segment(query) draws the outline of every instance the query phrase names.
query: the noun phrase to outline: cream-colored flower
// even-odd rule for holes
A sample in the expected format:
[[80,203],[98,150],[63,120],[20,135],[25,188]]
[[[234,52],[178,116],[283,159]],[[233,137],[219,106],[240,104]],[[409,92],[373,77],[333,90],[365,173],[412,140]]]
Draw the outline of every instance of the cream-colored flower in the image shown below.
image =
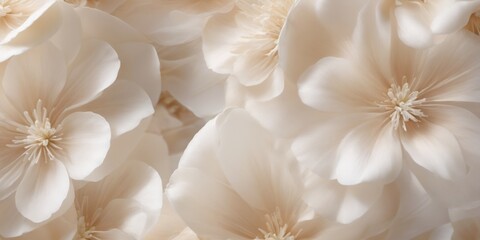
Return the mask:
[[[150,100],[143,89],[131,82],[117,78],[120,66],[120,60],[114,49],[107,43],[97,40],[83,40],[80,46],[72,45],[72,49],[79,49],[71,60],[66,58],[68,54],[50,43],[43,44],[21,55],[11,58],[6,66],[2,81],[1,122],[1,153],[0,166],[1,176],[0,193],[1,205],[15,203],[9,206],[18,213],[10,219],[1,218],[0,235],[15,236],[31,230],[64,210],[63,204],[68,206],[71,180],[86,180],[95,169],[102,165],[109,149],[111,138],[130,130],[141,120],[153,112]],[[7,222],[17,224],[12,228]]]
[[203,49],[207,65],[215,72],[231,76],[232,80],[239,85],[234,87],[246,92],[246,97],[252,97],[256,99],[269,99],[278,95],[283,89],[283,71],[279,64],[279,55],[278,50],[284,26],[290,11],[295,6],[295,0],[276,1],[266,0],[237,0],[233,9],[228,13],[214,16],[208,21],[203,33]]
[[396,178],[402,168],[407,167],[416,171],[417,167],[448,181],[464,181],[468,174],[467,168],[476,166],[475,162],[480,153],[474,146],[480,138],[478,126],[479,120],[477,115],[479,83],[477,76],[480,70],[477,57],[480,52],[475,35],[464,30],[452,35],[440,44],[425,50],[413,49],[405,46],[394,37],[390,38],[392,33],[383,19],[379,18],[375,8],[365,8],[360,19],[352,42],[346,49],[344,57],[329,57],[321,59],[305,73],[298,83],[299,95],[302,101],[314,111],[324,116],[317,118],[318,126],[299,135],[293,149],[298,158],[311,164],[316,172],[327,178],[336,179],[342,184],[351,185],[367,182],[391,182]]

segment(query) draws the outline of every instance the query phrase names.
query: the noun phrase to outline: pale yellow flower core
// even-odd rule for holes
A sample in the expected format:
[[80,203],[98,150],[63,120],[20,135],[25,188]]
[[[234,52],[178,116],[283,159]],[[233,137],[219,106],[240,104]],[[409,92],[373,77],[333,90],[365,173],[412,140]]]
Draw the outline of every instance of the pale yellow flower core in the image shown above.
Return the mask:
[[23,112],[24,120],[24,124],[11,121],[3,121],[8,124],[10,129],[14,129],[15,132],[19,134],[12,140],[12,144],[8,144],[7,147],[18,148],[23,148],[25,152],[19,157],[23,157],[28,160],[37,163],[42,158],[44,161],[56,159],[57,151],[62,149],[59,145],[59,141],[62,141],[61,126],[60,124],[57,128],[52,127],[47,113],[47,109],[42,105],[42,101],[38,99],[35,109],[34,108],[31,115],[28,111]]
[[260,238],[256,236],[255,240],[294,240],[296,239],[298,234],[294,235],[289,231],[289,227],[286,223],[285,225],[281,216],[280,210],[277,207],[277,209],[274,213],[265,215],[266,221],[267,219],[266,225],[266,229],[261,229],[260,227],[259,231],[264,235]]
[[401,87],[396,84],[392,84],[390,88],[388,89],[387,94],[388,99],[382,102],[379,106],[384,108],[390,112],[391,112],[390,117],[393,128],[398,130],[398,126],[401,124],[404,131],[407,131],[407,126],[406,124],[410,121],[417,123],[419,122],[421,118],[428,117],[419,108],[426,100],[425,98],[421,99],[417,99],[420,92],[411,90],[408,83],[404,83]]
[[158,104],[162,105],[168,112],[169,114],[178,119],[185,119],[186,117],[190,117],[192,114],[189,110],[175,99],[170,93],[166,92],[162,92],[160,99]]
[[240,16],[249,22],[240,25],[246,32],[242,39],[242,41],[238,42],[236,47],[232,52],[237,54],[250,53],[263,55],[276,58],[277,54],[279,37],[289,11],[295,1],[296,0],[237,0],[237,5],[240,12]]
[[88,211],[88,197],[82,197],[84,198],[78,197],[81,198],[81,202],[76,200],[75,203],[76,208],[78,217],[77,228],[77,232],[74,240],[102,240],[96,236],[97,231],[95,226],[101,215],[103,209],[96,209],[92,216]]

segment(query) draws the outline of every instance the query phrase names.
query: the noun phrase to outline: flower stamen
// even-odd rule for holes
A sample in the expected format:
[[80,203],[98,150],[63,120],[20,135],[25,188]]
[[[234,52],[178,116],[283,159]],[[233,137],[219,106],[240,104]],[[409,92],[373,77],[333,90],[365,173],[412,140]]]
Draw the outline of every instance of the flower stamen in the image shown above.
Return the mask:
[[266,230],[259,228],[259,231],[264,235],[263,238],[255,238],[255,240],[295,240],[299,234],[293,235],[289,230],[288,231],[289,227],[288,225],[283,223],[283,220],[281,216],[280,209],[278,208],[277,207],[276,211],[271,214],[264,215],[267,221],[266,225],[267,229]]
[[391,112],[389,116],[394,129],[396,130],[400,124],[401,121],[402,125],[402,130],[407,131],[406,123],[410,121],[418,123],[422,117],[427,117],[418,107],[422,105],[426,100],[425,98],[421,99],[417,99],[419,92],[411,90],[408,83],[404,83],[401,87],[395,84],[391,85],[387,92],[388,99],[377,105],[386,109]]
[[41,100],[38,100],[36,106],[31,115],[28,111],[23,112],[25,123],[25,125],[9,121],[5,123],[15,127],[16,132],[20,134],[13,139],[11,144],[7,144],[8,147],[16,148],[20,147],[26,149],[20,157],[24,157],[29,161],[37,164],[41,157],[44,161],[56,159],[56,152],[63,149],[59,145],[59,141],[63,140],[61,132],[62,126],[58,124],[57,128],[53,128],[48,117],[47,110],[43,105]]

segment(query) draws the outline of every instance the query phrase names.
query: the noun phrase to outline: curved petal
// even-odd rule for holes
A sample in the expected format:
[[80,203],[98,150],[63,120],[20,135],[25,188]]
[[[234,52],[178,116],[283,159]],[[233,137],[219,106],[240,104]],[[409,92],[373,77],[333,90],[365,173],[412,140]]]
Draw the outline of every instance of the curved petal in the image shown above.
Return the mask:
[[61,123],[63,134],[60,146],[65,153],[65,159],[61,159],[65,165],[71,178],[79,180],[83,179],[95,169],[102,164],[110,146],[111,133],[109,124],[104,118],[97,114],[89,112],[77,112],[67,116]]
[[89,102],[95,98],[103,91],[111,85],[116,80],[120,66],[120,61],[114,49],[108,44],[104,42],[96,40],[84,40],[79,53],[69,69],[68,78],[61,96],[59,103],[66,108],[73,108]]
[[30,17],[29,22],[25,22],[24,27],[16,29],[18,30],[11,33],[13,38],[8,43],[0,44],[0,62],[4,61],[13,56],[18,55],[39,44],[44,42],[56,32],[61,22],[61,14],[58,6],[54,0],[48,0],[49,4],[47,4],[39,11]]
[[479,10],[480,5],[480,1],[476,0],[471,1],[456,1],[451,4],[444,4],[442,8],[437,12],[431,23],[431,29],[434,34],[444,34],[451,33],[455,31],[459,30],[465,26],[468,22],[472,14]]
[[107,206],[102,209],[102,215],[98,221],[96,226],[96,230],[102,231],[108,231],[112,229],[117,229],[129,235],[134,236],[134,239],[141,239],[143,235],[147,232],[148,228],[150,227],[148,223],[148,216],[143,209],[141,204],[132,200],[128,199],[115,199],[110,201]]
[[203,51],[205,56],[205,60],[209,68],[218,73],[225,74],[230,74],[233,70],[236,55],[232,51],[233,45],[242,37],[242,32],[236,25],[235,15],[236,11],[235,8],[232,12],[225,14],[221,14],[214,16],[209,20],[204,29],[202,38],[203,40]]
[[412,47],[419,48],[423,48],[431,46],[434,42],[432,33],[430,29],[430,23],[431,19],[428,18],[429,14],[423,3],[408,1],[410,2],[405,2],[400,6],[395,9],[395,15],[397,20],[398,28],[398,34],[400,39],[406,44]]
[[59,160],[49,160],[46,163],[40,162],[36,164],[32,164],[28,169],[16,192],[15,199],[16,206],[19,212],[26,218],[36,223],[44,221],[52,217],[52,215],[58,211],[67,197],[70,187],[70,182],[68,173],[64,165]]
[[15,160],[11,161],[8,165],[4,166],[0,169],[0,201],[8,197],[13,193],[14,193],[18,186],[27,168],[27,162],[21,160]]
[[136,238],[118,229],[110,229],[112,230],[104,231],[100,231],[94,234],[99,239],[114,240],[112,239],[119,240],[134,240],[138,238]]
[[402,150],[399,137],[389,124],[382,126],[382,121],[370,121],[351,130],[342,140],[337,150],[337,156],[336,177],[339,183],[346,185],[353,185],[370,181],[377,182],[389,183],[396,179],[402,168]]
[[132,43],[118,44],[115,48],[122,64],[118,75],[119,79],[124,79],[132,81],[136,83],[146,91],[154,105],[158,102],[161,90],[160,63],[156,50],[152,45],[145,43],[140,43]]
[[107,120],[111,128],[112,137],[115,137],[125,133],[133,129],[139,125],[141,121],[154,113],[153,107],[149,97],[143,89],[133,82],[121,80],[118,80],[99,97],[93,101],[81,107],[82,110],[88,111],[92,111],[99,114]]
[[383,184],[374,184],[370,183],[353,186],[342,186],[335,181],[322,179],[316,176],[311,176],[306,182],[305,198],[306,203],[313,208],[321,216],[343,224],[348,224],[362,217],[380,197],[383,191]]
[[2,82],[4,91],[9,100],[17,109],[21,114],[25,111],[32,111],[35,107],[38,100],[41,100],[44,106],[50,109],[61,92],[65,84],[67,73],[67,67],[64,59],[60,51],[51,44],[47,43],[33,49],[26,53],[11,59],[6,68],[4,78]]
[[467,169],[460,145],[457,139],[450,131],[443,127],[432,123],[425,123],[417,132],[402,134],[401,142],[405,149],[414,161],[419,165],[445,179],[454,180],[466,175]]
[[[249,239],[245,236],[255,236],[258,226],[263,226],[264,222],[264,217],[253,210],[229,187],[225,183],[208,175],[201,171],[191,168],[179,168],[174,173],[171,178],[166,190],[167,197],[176,211],[185,221],[200,237],[216,239]],[[242,225],[242,228],[237,227]]]

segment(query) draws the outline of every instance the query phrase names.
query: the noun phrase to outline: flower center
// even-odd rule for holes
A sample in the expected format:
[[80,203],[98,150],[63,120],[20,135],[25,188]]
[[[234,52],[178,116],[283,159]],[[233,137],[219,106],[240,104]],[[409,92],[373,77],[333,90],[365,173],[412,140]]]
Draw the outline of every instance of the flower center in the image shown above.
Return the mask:
[[417,99],[419,92],[417,91],[412,91],[409,86],[408,83],[404,83],[401,87],[395,84],[391,85],[387,92],[388,99],[382,102],[379,106],[384,108],[391,112],[390,116],[391,122],[395,130],[396,130],[401,123],[404,131],[407,131],[406,123],[411,121],[416,123],[420,121],[420,118],[427,117],[419,108],[426,100],[425,98],[421,99]]
[[279,209],[277,207],[277,209],[274,213],[265,215],[266,221],[267,219],[266,225],[267,229],[265,230],[260,228],[259,231],[263,234],[263,238],[255,238],[255,240],[294,240],[296,239],[298,234],[297,235],[293,235],[288,229],[288,225],[284,223]]
[[295,0],[283,0],[279,1],[275,0],[237,0],[237,5],[240,10],[240,14],[244,16],[249,21],[245,21],[241,26],[245,29],[247,33],[232,52],[238,54],[249,53],[253,52],[268,56],[277,56],[278,45],[279,37],[289,11]]
[[[90,215],[88,211],[88,197],[84,196],[82,197],[78,197],[75,201],[75,205],[78,217],[77,230],[76,237],[75,235],[75,240],[101,240],[96,235],[97,231],[95,225],[100,217],[102,213],[103,209],[97,208],[93,214],[94,215]],[[79,198],[82,201],[78,201]]]
[[27,111],[24,112],[25,125],[10,121],[7,122],[10,126],[15,127],[16,132],[20,134],[12,140],[12,144],[8,144],[7,147],[18,148],[25,148],[24,152],[20,157],[24,156],[28,160],[37,163],[41,157],[44,161],[56,159],[57,151],[62,149],[58,144],[61,139],[61,124],[56,128],[52,127],[48,116],[46,108],[42,106],[42,101],[38,99],[36,107],[31,114]]

